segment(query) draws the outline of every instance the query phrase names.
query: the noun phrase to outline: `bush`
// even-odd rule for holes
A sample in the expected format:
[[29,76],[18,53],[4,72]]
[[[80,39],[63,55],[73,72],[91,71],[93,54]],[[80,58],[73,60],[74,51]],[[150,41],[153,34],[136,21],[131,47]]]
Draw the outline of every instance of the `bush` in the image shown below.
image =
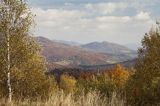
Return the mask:
[[[34,58],[34,63],[32,60],[32,64],[28,64],[26,70],[25,68],[21,69],[22,70],[16,68],[12,68],[11,75],[11,84],[12,88],[13,98],[18,99],[34,99],[41,98],[45,99],[49,97],[52,92],[56,89],[56,82],[53,77],[46,76],[43,70],[42,69],[46,68],[44,67],[44,63],[40,60],[38,59],[42,59],[37,57],[38,58]],[[1,77],[0,88],[0,96],[3,98],[8,96],[8,88],[6,80],[7,82],[7,77]],[[36,63],[36,67],[34,66]]]
[[61,89],[62,89],[67,93],[73,93],[76,89],[76,82],[75,78],[68,75],[61,75],[60,80],[60,84],[59,85]]
[[129,75],[129,70],[127,70],[122,66],[119,64],[115,66],[108,74],[113,81],[113,82],[116,87],[118,91],[118,89],[123,89],[124,88],[126,83],[128,79],[130,74]]
[[109,97],[111,96],[113,91],[114,91],[115,87],[113,81],[106,75],[99,75],[97,76],[93,76],[92,78],[85,80],[87,79],[82,79],[82,78],[78,80],[77,87],[78,85],[78,90],[80,93],[83,89],[87,94],[87,92],[92,91],[96,91],[94,90],[99,91],[100,91],[101,94],[106,96]]

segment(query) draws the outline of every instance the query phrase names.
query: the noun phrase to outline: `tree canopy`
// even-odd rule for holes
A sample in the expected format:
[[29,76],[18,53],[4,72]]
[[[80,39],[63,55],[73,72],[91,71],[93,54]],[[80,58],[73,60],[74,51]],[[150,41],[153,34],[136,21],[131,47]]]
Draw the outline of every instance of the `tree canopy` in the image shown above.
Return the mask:
[[[40,48],[36,41],[35,41],[33,37],[31,37],[30,28],[33,22],[33,16],[30,11],[25,1],[23,0],[0,0],[0,96],[2,97],[6,97],[8,96],[7,85],[7,54],[7,42],[11,43],[10,44],[9,46],[10,54],[10,66],[11,78],[11,82],[13,97],[18,98],[40,97],[47,97],[53,88],[52,80],[45,75],[46,69],[45,63],[45,59],[40,55]],[[9,36],[9,42],[7,38],[7,33]]]
[[[135,74],[134,74],[129,82],[128,89],[127,89],[129,93],[127,94],[129,95],[132,102],[134,101],[134,104],[142,105],[147,104],[153,105],[155,103],[159,102],[160,96],[159,97],[160,93],[160,28],[158,24],[156,27],[157,28],[152,28],[150,32],[145,34],[145,35],[142,41],[142,48],[139,49],[138,54],[138,59],[135,68],[136,69]],[[131,92],[132,96],[130,94]]]

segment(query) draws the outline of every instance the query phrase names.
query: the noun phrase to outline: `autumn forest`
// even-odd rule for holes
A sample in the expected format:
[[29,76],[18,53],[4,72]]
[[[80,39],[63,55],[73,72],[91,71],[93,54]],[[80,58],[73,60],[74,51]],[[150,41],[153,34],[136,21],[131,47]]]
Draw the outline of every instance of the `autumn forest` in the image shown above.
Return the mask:
[[[160,24],[158,20],[154,26],[149,26],[152,28],[145,33],[140,46],[136,51],[128,49],[122,46],[104,42],[100,44],[97,43],[85,45],[77,45],[61,44],[46,39],[48,38],[38,38],[34,36],[31,30],[35,23],[34,19],[35,17],[26,1],[24,0],[0,0],[0,106],[159,106],[160,104]],[[104,46],[110,49],[100,49],[100,47],[104,47]]]

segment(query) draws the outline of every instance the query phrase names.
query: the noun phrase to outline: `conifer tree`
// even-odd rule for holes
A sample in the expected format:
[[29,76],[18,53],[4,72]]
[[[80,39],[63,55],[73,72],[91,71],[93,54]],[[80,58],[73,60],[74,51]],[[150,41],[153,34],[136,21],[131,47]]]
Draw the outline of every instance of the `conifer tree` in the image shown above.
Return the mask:
[[143,104],[153,105],[158,102],[159,102],[160,96],[160,85],[159,87],[160,81],[160,28],[158,24],[157,27],[152,29],[149,33],[146,33],[142,41],[142,48],[139,49],[138,54],[138,59],[135,68],[136,69],[135,73],[132,77],[130,81],[128,83],[127,88],[129,101],[133,102],[133,104],[138,105],[145,105]]

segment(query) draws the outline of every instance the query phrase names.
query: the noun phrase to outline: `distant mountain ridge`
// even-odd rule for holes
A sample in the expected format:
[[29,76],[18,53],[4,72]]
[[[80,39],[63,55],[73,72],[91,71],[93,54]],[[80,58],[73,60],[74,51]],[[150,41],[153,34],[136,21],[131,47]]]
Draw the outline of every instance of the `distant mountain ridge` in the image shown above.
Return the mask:
[[[44,55],[50,65],[50,67],[56,68],[57,67],[77,67],[81,65],[87,65],[85,66],[94,65],[110,64],[124,61],[131,60],[135,58],[133,55],[133,57],[127,54],[132,54],[135,51],[131,52],[133,51],[129,49],[120,45],[117,46],[116,44],[108,43],[109,42],[96,43],[92,43],[84,45],[74,45],[74,43],[70,44],[67,44],[63,42],[53,41],[55,40],[50,40],[46,38],[42,37],[36,37],[37,41],[39,42],[42,47],[42,55]],[[122,53],[126,53],[126,54],[122,54]],[[119,53],[117,52],[120,51]],[[92,47],[94,48],[91,48]],[[107,52],[108,51],[110,52]]]
[[93,51],[97,51],[98,52],[103,53],[116,54],[114,55],[119,54],[126,54],[135,52],[135,51],[128,48],[124,46],[117,44],[104,41],[105,42],[94,42],[83,45],[81,46],[84,48],[89,49]]
[[38,37],[36,38],[38,42],[39,42],[42,47],[42,53],[50,63],[58,64],[61,65],[65,65],[63,66],[68,65],[66,66],[70,65],[77,66],[75,65],[85,64],[83,65],[97,64],[110,63],[106,61],[110,60],[107,57],[107,55],[100,54],[85,50],[80,47],[75,46],[71,46],[66,44],[55,42],[46,38],[40,37]]
[[58,40],[52,40],[52,41],[65,44],[72,46],[80,46],[81,44],[82,43],[73,42],[75,41],[70,41]]

